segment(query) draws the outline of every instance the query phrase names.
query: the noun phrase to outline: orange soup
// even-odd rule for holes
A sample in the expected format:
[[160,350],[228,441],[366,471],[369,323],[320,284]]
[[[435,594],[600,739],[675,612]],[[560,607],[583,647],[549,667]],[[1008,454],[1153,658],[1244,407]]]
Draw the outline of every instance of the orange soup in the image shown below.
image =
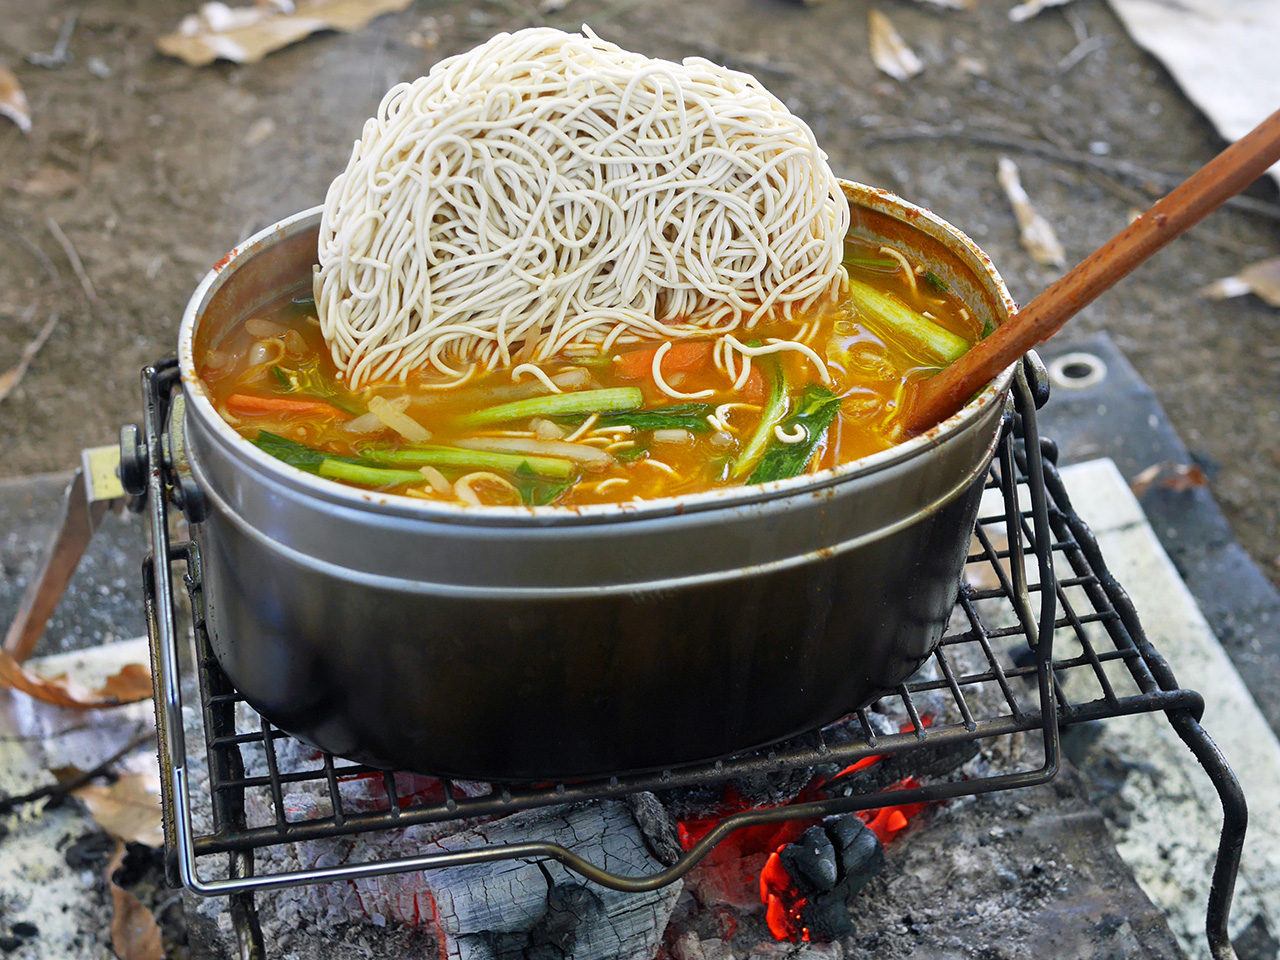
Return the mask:
[[198,371],[218,411],[244,437],[289,464],[342,483],[420,498],[473,505],[577,506],[693,493],[736,484],[766,482],[833,467],[891,446],[904,385],[951,362],[988,330],[989,321],[962,303],[940,278],[893,248],[850,241],[844,251],[850,281],[840,296],[803,316],[732,331],[742,349],[728,349],[718,338],[618,345],[601,355],[594,344],[538,364],[515,382],[509,369],[481,373],[454,387],[421,376],[347,391],[337,376],[310,298],[283,299],[228,329],[198,360]]

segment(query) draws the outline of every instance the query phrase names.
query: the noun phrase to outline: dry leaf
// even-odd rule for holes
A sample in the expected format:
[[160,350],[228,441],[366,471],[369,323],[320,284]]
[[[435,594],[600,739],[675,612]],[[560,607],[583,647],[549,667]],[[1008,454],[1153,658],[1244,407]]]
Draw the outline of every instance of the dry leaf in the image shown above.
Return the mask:
[[160,847],[164,843],[159,780],[154,774],[135,773],[125,775],[109,786],[98,784],[89,784],[74,790],[72,794],[84,802],[96,822],[114,836],[123,841],[141,843],[151,847]]
[[1046,8],[1065,5],[1071,0],[1024,0],[1026,1],[1010,9],[1008,16],[1012,22],[1022,22],[1036,15]]
[[1021,185],[1017,166],[1011,159],[1002,157],[998,164],[997,178],[1012,205],[1020,230],[1021,243],[1035,261],[1044,265],[1065,267],[1065,252],[1049,222],[1035,212],[1025,191]]
[[1167,461],[1149,466],[1136,475],[1130,483],[1131,490],[1136,497],[1141,498],[1153,485],[1179,492],[1209,485],[1208,478],[1198,464],[1180,464]]
[[921,72],[923,68],[922,62],[896,31],[888,17],[873,8],[869,12],[870,49],[873,62],[879,70],[900,81],[905,81]]
[[24,347],[18,363],[15,367],[0,373],[0,403],[19,385],[30,364],[47,339],[58,322],[58,314],[51,314],[49,319],[39,333]]
[[40,677],[24,669],[16,659],[6,651],[0,648],[0,687],[8,687],[19,690],[40,701],[68,708],[95,708],[115,706],[145,699],[153,694],[148,667],[137,664],[126,665],[119,673],[107,678],[100,690],[91,690],[64,675],[50,679]]
[[1251,264],[1234,276],[1221,279],[1199,290],[1200,295],[1213,299],[1224,299],[1254,293],[1269,305],[1275,307],[1280,307],[1280,257],[1273,257]]
[[193,66],[204,66],[220,58],[239,63],[256,62],[266,55],[322,30],[355,31],[382,13],[405,10],[413,0],[300,0],[291,12],[282,11],[278,6],[230,7],[220,1],[202,4],[199,13],[185,17],[177,31],[160,37],[155,44],[161,52],[181,59]]
[[15,75],[6,67],[0,65],[0,113],[13,121],[23,133],[30,133],[32,126],[27,99]]
[[164,953],[160,929],[154,917],[135,895],[116,884],[112,878],[123,862],[126,850],[124,843],[120,842],[106,866],[105,875],[112,895],[113,917],[111,926],[112,946],[119,960],[164,960]]

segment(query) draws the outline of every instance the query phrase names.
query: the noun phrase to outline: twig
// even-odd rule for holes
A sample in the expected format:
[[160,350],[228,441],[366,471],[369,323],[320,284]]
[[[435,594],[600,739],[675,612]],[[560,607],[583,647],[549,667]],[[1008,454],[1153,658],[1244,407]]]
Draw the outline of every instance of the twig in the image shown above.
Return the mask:
[[90,303],[96,304],[98,299],[95,290],[79,256],[70,240],[53,217],[49,216],[46,221],[50,231],[61,246],[71,265]]
[[30,240],[18,230],[17,226],[0,217],[0,224],[4,224],[8,228],[0,232],[0,239],[7,239],[19,245],[34,257],[46,271],[50,280],[61,284],[62,278],[56,265],[42,249]]
[[109,772],[111,767],[154,736],[152,731],[148,730],[137,734],[123,747],[110,757],[90,770],[64,782],[55,783],[23,795],[12,797],[0,798],[0,815],[8,813],[16,807],[48,798],[59,798],[64,797],[80,787]]
[[0,373],[0,403],[18,386],[25,375],[29,366],[54,329],[59,319],[57,313],[51,313],[49,319],[34,339],[24,346],[17,365],[9,370]]
[[[957,123],[944,127],[922,125],[882,131],[870,135],[866,142],[870,144],[900,142],[914,140],[961,140],[988,147],[1018,151],[1040,156],[1051,160],[1093,168],[1109,175],[1120,177],[1143,184],[1153,184],[1168,188],[1176,186],[1185,179],[1178,175],[1148,169],[1128,161],[1061,149],[1043,141],[998,132],[967,129],[963,124]],[[1250,197],[1237,195],[1226,201],[1225,206],[1280,222],[1280,205]]]
[[58,38],[52,51],[48,53],[36,52],[28,54],[26,58],[28,62],[34,65],[46,68],[54,68],[70,62],[71,58],[68,53],[68,48],[79,14],[79,10],[72,10],[65,18]]

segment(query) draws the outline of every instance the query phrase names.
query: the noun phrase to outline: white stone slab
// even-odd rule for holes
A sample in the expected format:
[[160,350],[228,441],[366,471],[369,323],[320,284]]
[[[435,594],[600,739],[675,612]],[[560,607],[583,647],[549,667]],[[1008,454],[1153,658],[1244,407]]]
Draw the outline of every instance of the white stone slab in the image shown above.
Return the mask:
[[[1233,935],[1261,912],[1276,931],[1280,917],[1280,745],[1153,532],[1137,502],[1112,460],[1100,460],[1067,467],[1061,471],[1075,510],[1093,530],[1109,568],[1128,593],[1148,636],[1167,660],[1183,686],[1199,691],[1207,701],[1203,723],[1242,783],[1250,808],[1249,828],[1231,921]],[[1150,896],[1169,916],[1170,922],[1191,958],[1209,957],[1204,934],[1204,910],[1222,813],[1215,792],[1194,758],[1160,714],[1106,721],[1102,744],[1137,766],[1120,793],[1133,809],[1128,827],[1114,828],[1119,849]]]

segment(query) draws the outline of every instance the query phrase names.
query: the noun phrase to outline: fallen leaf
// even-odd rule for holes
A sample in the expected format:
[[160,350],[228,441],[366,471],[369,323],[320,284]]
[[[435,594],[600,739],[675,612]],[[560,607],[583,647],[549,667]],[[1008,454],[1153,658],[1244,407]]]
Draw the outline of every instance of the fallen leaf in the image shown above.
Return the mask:
[[921,72],[924,66],[919,58],[900,36],[887,16],[873,8],[869,12],[870,49],[873,62],[878,69],[899,81],[905,81]]
[[0,65],[0,113],[13,121],[24,134],[30,132],[32,128],[28,101],[15,75],[6,67]]
[[[43,678],[27,670],[8,652],[0,649],[0,686],[19,690],[40,701],[63,707],[82,709],[116,706],[145,699],[152,694],[149,670],[144,666],[135,664],[124,667],[119,673],[107,678],[100,690],[92,690],[64,675],[52,678]],[[140,680],[144,673],[148,678],[145,684]]]
[[29,196],[44,198],[53,197],[72,192],[80,185],[80,178],[74,173],[54,164],[46,164],[34,175],[25,181],[11,181],[10,186],[19,192]]
[[1202,288],[1199,292],[1201,296],[1213,299],[1224,299],[1254,293],[1272,307],[1280,307],[1280,257],[1272,257],[1251,264],[1233,276],[1221,279]]
[[112,895],[113,913],[111,928],[112,946],[119,960],[164,960],[164,953],[160,929],[153,915],[134,894],[117,885],[114,880],[114,875],[123,862],[126,851],[124,843],[120,841],[106,866],[105,875]]
[[73,791],[73,795],[84,802],[96,822],[114,836],[123,841],[140,843],[152,847],[161,847],[164,843],[159,780],[154,774],[135,773],[124,775],[111,785],[88,784]]
[[51,314],[49,319],[36,336],[24,347],[17,365],[6,371],[0,373],[0,403],[18,386],[34,358],[52,332],[58,321],[58,314]]
[[1140,498],[1154,485],[1174,491],[1182,491],[1208,486],[1208,478],[1199,464],[1181,464],[1165,461],[1150,466],[1139,472],[1130,483],[1131,490],[1136,497]]
[[1010,9],[1008,16],[1012,22],[1022,22],[1036,15],[1046,8],[1065,5],[1071,0],[1027,0]]
[[1002,157],[998,164],[997,178],[1012,206],[1019,226],[1021,243],[1034,260],[1041,264],[1060,267],[1066,266],[1065,252],[1049,222],[1035,211],[1026,192],[1021,185],[1017,166],[1011,159]]
[[276,125],[270,117],[263,117],[254,122],[250,127],[243,140],[245,146],[254,146],[270,138],[276,130]]
[[977,0],[915,0],[915,2],[947,9],[964,10],[968,10],[973,9],[976,5]]
[[361,28],[381,13],[405,10],[413,0],[300,0],[290,13],[275,5],[231,8],[219,1],[202,4],[198,13],[184,17],[177,31],[157,38],[156,46],[163,53],[183,60],[192,66],[204,66],[220,58],[238,63],[254,63],[266,55],[322,30],[350,32]]

